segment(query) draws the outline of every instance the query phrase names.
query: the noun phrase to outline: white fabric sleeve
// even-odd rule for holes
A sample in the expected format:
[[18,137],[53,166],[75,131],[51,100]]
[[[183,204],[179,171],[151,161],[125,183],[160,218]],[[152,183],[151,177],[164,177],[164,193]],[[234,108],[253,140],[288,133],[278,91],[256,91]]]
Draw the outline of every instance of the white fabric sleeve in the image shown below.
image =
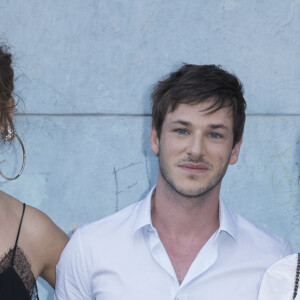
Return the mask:
[[[264,275],[260,288],[258,300],[280,300],[293,299],[294,284],[295,280],[297,261],[297,254],[293,254],[282,259],[275,263],[268,269]],[[296,299],[300,299],[300,291],[299,291]]]
[[71,239],[63,251],[60,258],[59,262],[56,267],[56,280],[54,300],[63,300],[70,299],[75,300],[80,299],[85,300],[92,299],[92,293],[90,285],[91,283],[86,267],[85,259],[87,259],[83,254],[81,232],[78,228],[73,235]]

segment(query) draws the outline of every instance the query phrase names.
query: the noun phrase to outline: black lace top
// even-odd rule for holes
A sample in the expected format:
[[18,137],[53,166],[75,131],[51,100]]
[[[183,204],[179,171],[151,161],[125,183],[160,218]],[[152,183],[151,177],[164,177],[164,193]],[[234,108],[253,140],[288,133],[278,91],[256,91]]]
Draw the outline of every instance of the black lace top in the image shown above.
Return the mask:
[[22,223],[23,217],[25,210],[25,204],[23,204],[23,211],[15,243],[14,248],[10,250],[0,258],[0,299],[11,300],[39,300],[36,284],[34,276],[31,270],[31,265],[29,261],[23,251],[18,245],[18,240]]

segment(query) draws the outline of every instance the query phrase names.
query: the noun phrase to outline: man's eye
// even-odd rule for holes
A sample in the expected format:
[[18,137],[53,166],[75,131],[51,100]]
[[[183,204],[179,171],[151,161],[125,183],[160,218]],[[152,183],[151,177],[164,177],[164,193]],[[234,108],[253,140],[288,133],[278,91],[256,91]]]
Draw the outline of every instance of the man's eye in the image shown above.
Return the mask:
[[221,137],[221,135],[217,133],[213,132],[214,133],[210,133],[210,137],[216,139],[220,139]]
[[176,129],[175,132],[181,135],[184,135],[188,133],[186,129],[178,128],[180,129]]

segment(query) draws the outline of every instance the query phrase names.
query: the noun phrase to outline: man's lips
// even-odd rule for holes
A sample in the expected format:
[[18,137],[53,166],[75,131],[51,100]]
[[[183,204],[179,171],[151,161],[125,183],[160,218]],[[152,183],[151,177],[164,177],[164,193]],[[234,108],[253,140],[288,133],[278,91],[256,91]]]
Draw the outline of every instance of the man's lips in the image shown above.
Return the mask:
[[209,170],[209,168],[206,164],[200,163],[192,163],[188,162],[186,163],[182,163],[178,166],[182,169],[188,172],[197,173],[203,173]]

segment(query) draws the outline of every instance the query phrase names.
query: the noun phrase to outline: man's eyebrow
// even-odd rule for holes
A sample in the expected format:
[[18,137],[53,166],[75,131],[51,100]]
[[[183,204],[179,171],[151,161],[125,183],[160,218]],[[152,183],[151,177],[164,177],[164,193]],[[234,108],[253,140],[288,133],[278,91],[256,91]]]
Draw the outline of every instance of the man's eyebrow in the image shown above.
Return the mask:
[[229,128],[223,124],[211,124],[210,123],[209,128],[214,129],[223,129],[229,131]]
[[[221,123],[213,123],[208,125],[208,127],[211,129],[223,129],[227,131],[230,131],[229,127],[228,127]],[[179,119],[177,120],[175,120],[170,123],[173,125],[179,125],[188,126],[192,126],[192,124],[191,122]]]
[[186,126],[191,126],[191,123],[190,122],[178,119],[179,120],[172,121],[171,124],[178,124]]

